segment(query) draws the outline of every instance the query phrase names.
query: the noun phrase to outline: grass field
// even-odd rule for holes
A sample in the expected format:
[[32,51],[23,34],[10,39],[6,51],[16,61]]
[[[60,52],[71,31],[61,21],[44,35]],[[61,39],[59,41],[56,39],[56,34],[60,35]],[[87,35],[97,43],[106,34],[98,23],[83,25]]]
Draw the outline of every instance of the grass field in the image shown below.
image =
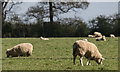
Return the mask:
[[[102,65],[98,65],[95,61],[91,61],[91,66],[86,66],[87,60],[86,58],[83,58],[84,66],[82,67],[79,62],[79,55],[76,60],[76,65],[73,65],[73,62],[72,57],[73,59],[72,52],[73,48],[72,47],[73,43],[77,40],[85,38],[86,37],[78,37],[76,38],[50,38],[50,40],[49,41],[45,41],[41,40],[38,38],[3,38],[2,41],[2,69],[5,70],[118,70],[118,38],[111,38],[107,37],[107,41],[106,42],[102,41],[95,41],[95,38],[88,38],[87,37],[88,41],[95,43],[98,48],[100,52],[103,56],[105,59]],[[25,43],[26,42],[32,43],[34,47],[33,54],[32,56],[28,57],[22,57],[6,58],[6,49],[10,48],[17,44],[21,43]]]

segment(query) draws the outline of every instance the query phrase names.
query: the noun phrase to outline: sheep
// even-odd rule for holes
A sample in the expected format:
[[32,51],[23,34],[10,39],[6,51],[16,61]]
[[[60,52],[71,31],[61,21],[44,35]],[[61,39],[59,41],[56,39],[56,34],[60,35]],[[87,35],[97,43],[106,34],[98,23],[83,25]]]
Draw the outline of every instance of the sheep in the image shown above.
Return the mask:
[[86,39],[81,39],[84,41],[89,41]]
[[96,40],[97,41],[103,40],[103,37],[97,37]]
[[102,64],[102,60],[104,60],[104,59],[101,54],[98,50],[95,44],[93,44],[93,43],[81,40],[76,41],[73,45],[73,64],[75,64],[75,60],[78,54],[80,57],[80,62],[83,67],[83,64],[82,59],[84,55],[86,57],[88,61],[87,60],[87,65],[90,65],[90,60],[94,60],[95,61],[99,64]]
[[96,36],[94,35],[88,35],[88,37],[92,38]]
[[48,40],[50,39],[46,38],[40,37],[41,40]]
[[97,36],[96,41],[102,41],[100,40],[106,41],[106,37],[103,35],[102,37],[98,37]]
[[111,39],[112,38],[115,38],[115,35],[114,34],[110,34]]
[[106,41],[106,37],[104,35],[102,36],[104,41]]
[[94,32],[94,35],[97,37],[102,37],[102,34],[99,32]]
[[30,43],[23,43],[19,44],[9,49],[7,49],[6,53],[7,57],[11,56],[12,57],[24,56],[28,56],[32,55],[33,47],[34,46]]

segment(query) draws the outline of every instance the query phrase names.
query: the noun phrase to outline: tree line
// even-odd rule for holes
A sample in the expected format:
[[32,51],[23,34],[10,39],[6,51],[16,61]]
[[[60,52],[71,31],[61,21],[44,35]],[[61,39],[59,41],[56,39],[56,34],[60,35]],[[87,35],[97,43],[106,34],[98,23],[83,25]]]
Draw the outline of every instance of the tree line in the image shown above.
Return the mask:
[[[59,15],[62,14],[69,12],[70,10],[74,12],[75,12],[76,9],[88,9],[86,8],[90,5],[89,4],[88,2],[38,2],[38,4],[29,8],[25,15],[20,18],[12,9],[16,6],[21,4],[23,2],[15,2],[17,3],[11,2],[2,2],[2,37],[38,37],[42,36],[47,37],[84,37],[88,35],[89,34],[93,34],[93,32],[97,31],[102,33],[104,35],[109,36],[110,33],[117,35],[115,36],[119,36],[120,29],[118,25],[120,18],[117,14],[111,16],[107,16],[101,15],[97,17],[96,18],[89,21],[88,23],[84,22],[83,21],[83,20],[77,17],[71,18],[59,18]],[[46,19],[46,18],[50,20],[51,21],[45,22],[44,19]],[[30,22],[33,18],[34,20],[34,22]],[[55,22],[54,18],[58,19]],[[9,3],[9,7],[8,5]],[[24,20],[23,18],[24,16]]]
[[109,36],[111,33],[117,35],[115,36],[120,36],[120,31],[117,30],[120,30],[120,27],[118,25],[120,18],[119,19],[118,15],[115,15],[107,17],[102,15],[99,16],[92,20],[87,23],[84,22],[78,18],[67,18],[61,19],[57,21],[52,23],[50,22],[40,22],[36,23],[24,24],[23,22],[19,22],[14,24],[10,22],[5,22],[4,26],[3,24],[2,32],[2,36],[5,37],[41,37],[39,36],[48,37],[85,37],[89,34],[93,34],[96,31],[100,32],[104,35]]

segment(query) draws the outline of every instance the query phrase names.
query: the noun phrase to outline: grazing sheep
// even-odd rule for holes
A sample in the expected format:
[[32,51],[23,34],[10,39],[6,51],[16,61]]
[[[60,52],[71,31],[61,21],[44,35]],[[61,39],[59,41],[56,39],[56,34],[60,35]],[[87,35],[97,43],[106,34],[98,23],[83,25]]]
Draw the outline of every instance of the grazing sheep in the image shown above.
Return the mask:
[[96,36],[94,35],[88,35],[88,37],[92,38]]
[[102,60],[105,58],[102,58],[102,56],[98,50],[95,44],[93,44],[93,43],[81,40],[76,41],[73,45],[73,55],[74,59],[73,57],[73,62],[75,65],[75,60],[77,55],[81,56],[80,57],[80,62],[83,67],[83,64],[82,59],[84,55],[88,60],[87,65],[90,65],[90,60],[94,60],[95,61],[99,64],[102,64]]
[[102,37],[98,37],[97,36],[96,41],[102,41],[100,40],[106,41],[106,37],[103,35]]
[[111,39],[112,38],[115,38],[115,35],[114,34],[110,34]]
[[40,37],[41,40],[48,40],[50,39],[46,38]]
[[95,36],[98,37],[102,37],[102,34],[99,32],[94,32]]
[[34,46],[30,43],[23,43],[19,44],[9,49],[7,49],[6,53],[7,57],[12,56],[13,57],[24,56],[28,56],[32,55],[33,47]]

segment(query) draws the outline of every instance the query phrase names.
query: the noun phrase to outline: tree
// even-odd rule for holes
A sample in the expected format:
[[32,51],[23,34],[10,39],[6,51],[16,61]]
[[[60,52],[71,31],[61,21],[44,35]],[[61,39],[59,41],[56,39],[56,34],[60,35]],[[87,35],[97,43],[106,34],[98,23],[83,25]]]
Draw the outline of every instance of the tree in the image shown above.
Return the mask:
[[[89,3],[87,2],[51,2],[51,4],[49,4],[51,7],[50,11],[53,16],[51,18],[52,21],[55,11],[56,13],[56,17],[58,14],[65,13],[66,13],[71,10],[75,11],[75,7],[76,8],[86,9],[88,7]],[[51,20],[50,22],[52,22]],[[53,4],[53,5],[52,6],[52,4]],[[51,15],[50,14],[50,16],[51,16]]]
[[50,22],[51,22],[55,21],[53,20],[55,16],[56,18],[59,14],[66,13],[71,10],[75,10],[77,8],[86,9],[88,7],[89,3],[87,2],[39,2],[37,6],[29,8],[28,12],[26,13],[31,13],[35,18],[37,17],[33,15],[37,15],[35,14],[38,13],[37,16],[42,16],[43,17],[41,14],[45,15],[44,16],[44,18],[48,17],[47,18],[49,17],[50,18]]
[[26,14],[27,14],[29,19],[27,20],[35,18],[37,23],[40,22],[38,23],[43,22],[43,18],[46,18],[47,17],[46,13],[47,15],[47,11],[45,11],[45,9],[46,7],[42,5],[43,6],[40,6],[38,5],[34,7],[30,7],[27,12]]
[[2,23],[3,25],[5,20],[7,16],[7,14],[13,13],[12,12],[12,8],[16,5],[23,3],[21,2],[9,2],[9,0],[2,2]]
[[81,18],[76,17],[74,18],[64,18],[59,20],[59,21],[61,24],[62,28],[62,32],[63,36],[86,36],[89,32],[89,28],[88,28],[86,23],[83,22]]
[[120,18],[119,14],[115,14],[113,17],[112,22],[114,25],[113,30],[115,35],[120,36],[120,28],[119,24],[120,22]]
[[11,37],[12,28],[11,23],[5,23],[2,27],[2,36],[5,37]]
[[76,30],[75,35],[77,36],[84,37],[82,36],[87,36],[89,33],[89,29],[86,24],[82,23],[80,24],[79,24]]
[[90,21],[89,20],[91,32],[92,33],[96,31],[100,32],[104,35],[108,36],[112,33],[116,35],[118,35],[117,32],[118,34],[117,30],[118,32],[118,26],[119,16],[118,15],[108,16],[109,17],[102,15],[99,16],[94,19]]

